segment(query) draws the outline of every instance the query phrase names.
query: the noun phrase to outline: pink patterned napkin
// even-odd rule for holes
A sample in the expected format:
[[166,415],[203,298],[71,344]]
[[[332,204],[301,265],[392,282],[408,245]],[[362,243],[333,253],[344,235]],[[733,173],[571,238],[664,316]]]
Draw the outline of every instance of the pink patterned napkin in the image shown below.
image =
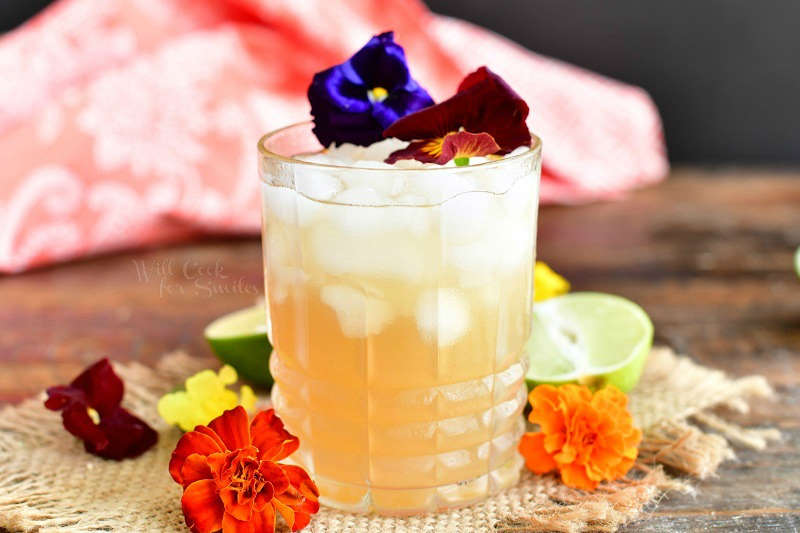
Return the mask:
[[544,139],[543,202],[574,203],[614,197],[624,190],[662,179],[668,170],[659,115],[646,92],[526,50],[499,36],[465,22],[433,15],[417,0],[62,0],[23,27],[0,40],[0,272],[12,272],[95,253],[183,239],[201,233],[257,233],[259,226],[255,142],[262,133],[309,117],[305,92],[313,73],[343,60],[376,33],[394,28],[417,78],[438,101],[450,95],[466,73],[485,63],[507,80],[532,106],[531,128]]

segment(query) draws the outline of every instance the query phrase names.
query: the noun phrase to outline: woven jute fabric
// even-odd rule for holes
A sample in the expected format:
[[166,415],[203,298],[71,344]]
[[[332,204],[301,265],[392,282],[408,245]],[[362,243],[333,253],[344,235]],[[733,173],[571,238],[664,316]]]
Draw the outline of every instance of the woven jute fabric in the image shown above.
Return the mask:
[[[704,367],[665,348],[653,348],[641,382],[630,395],[630,410],[645,435],[638,463],[626,479],[604,485],[592,493],[567,488],[554,476],[537,476],[525,471],[519,484],[482,503],[455,510],[407,518],[395,518],[348,514],[323,507],[306,529],[315,532],[361,532],[584,531],[612,531],[629,522],[646,517],[647,506],[666,490],[692,490],[685,475],[679,479],[665,475],[661,465],[700,478],[713,474],[721,461],[733,458],[732,444],[763,449],[768,440],[780,437],[775,430],[753,430],[735,426],[718,414],[726,409],[747,410],[749,399],[773,394],[763,377],[730,378],[721,372]],[[0,411],[0,526],[12,531],[69,532],[73,533],[107,531],[161,532],[186,530],[180,507],[181,488],[171,480],[167,470],[168,459],[181,433],[160,420],[155,409],[158,398],[208,363],[181,353],[167,354],[155,370],[135,363],[114,365],[126,384],[124,404],[161,433],[157,446],[137,459],[114,462],[88,455],[78,441],[64,432],[59,414],[43,408],[43,396]]]

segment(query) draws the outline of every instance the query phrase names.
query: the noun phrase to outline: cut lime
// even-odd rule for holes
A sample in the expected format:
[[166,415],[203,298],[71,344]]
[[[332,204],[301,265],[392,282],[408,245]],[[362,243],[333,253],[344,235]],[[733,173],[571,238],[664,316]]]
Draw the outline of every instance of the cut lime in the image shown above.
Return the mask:
[[529,356],[530,366],[526,377],[529,387],[544,383],[558,384],[570,382],[581,383],[598,388],[611,383],[626,393],[633,388],[639,379],[652,344],[653,326],[647,314],[636,304],[626,299],[612,295],[588,292],[567,294],[534,304],[531,336],[524,349]]
[[259,385],[268,386],[272,384],[273,380],[268,367],[268,362],[272,347],[267,336],[267,319],[264,305],[260,304],[253,307],[240,310],[223,316],[215,320],[205,328],[204,335],[212,349],[221,361],[234,367],[240,377]]

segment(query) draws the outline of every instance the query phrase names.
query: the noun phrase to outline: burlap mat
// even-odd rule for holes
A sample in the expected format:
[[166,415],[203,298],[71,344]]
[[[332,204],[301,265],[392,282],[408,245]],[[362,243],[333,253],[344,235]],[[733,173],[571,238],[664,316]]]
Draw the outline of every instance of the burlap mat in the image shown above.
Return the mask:
[[[535,476],[526,472],[518,485],[483,503],[447,512],[410,518],[388,518],[350,514],[324,508],[313,518],[308,530],[315,532],[368,532],[568,531],[613,531],[625,523],[643,517],[644,508],[666,490],[691,490],[688,483],[666,476],[660,464],[700,478],[713,474],[722,460],[734,458],[730,443],[763,449],[769,439],[780,438],[776,430],[747,430],[729,423],[709,409],[722,406],[743,412],[749,398],[773,393],[763,377],[754,376],[733,380],[722,373],[696,364],[664,348],[654,348],[641,381],[630,397],[631,412],[646,435],[638,465],[626,480],[604,485],[593,494],[567,488],[551,476]],[[157,398],[208,363],[177,352],[166,356],[155,370],[134,363],[114,366],[126,382],[125,405],[161,432],[158,446],[137,459],[114,463],[85,454],[81,444],[61,429],[60,414],[44,409],[41,397],[0,411],[0,526],[12,531],[71,532],[123,531],[142,532],[185,531],[180,505],[181,490],[167,474],[168,459],[181,433],[160,420],[156,412]]]

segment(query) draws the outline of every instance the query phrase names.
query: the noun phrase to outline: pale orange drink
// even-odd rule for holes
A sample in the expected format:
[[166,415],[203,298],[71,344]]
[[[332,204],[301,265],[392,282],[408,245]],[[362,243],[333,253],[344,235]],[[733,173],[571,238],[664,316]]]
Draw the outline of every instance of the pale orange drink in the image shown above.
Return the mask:
[[270,333],[275,348],[269,365],[276,382],[271,394],[274,407],[290,431],[298,435],[302,446],[292,458],[309,471],[318,485],[323,503],[346,510],[392,514],[410,514],[472,503],[517,482],[522,461],[515,449],[524,426],[521,414],[526,399],[524,347],[530,328],[541,151],[539,140],[500,159],[473,158],[466,167],[427,165],[408,160],[391,166],[381,162],[399,141],[388,140],[366,148],[345,145],[321,154],[310,123],[294,125],[264,137],[259,144],[263,221],[263,247]]

